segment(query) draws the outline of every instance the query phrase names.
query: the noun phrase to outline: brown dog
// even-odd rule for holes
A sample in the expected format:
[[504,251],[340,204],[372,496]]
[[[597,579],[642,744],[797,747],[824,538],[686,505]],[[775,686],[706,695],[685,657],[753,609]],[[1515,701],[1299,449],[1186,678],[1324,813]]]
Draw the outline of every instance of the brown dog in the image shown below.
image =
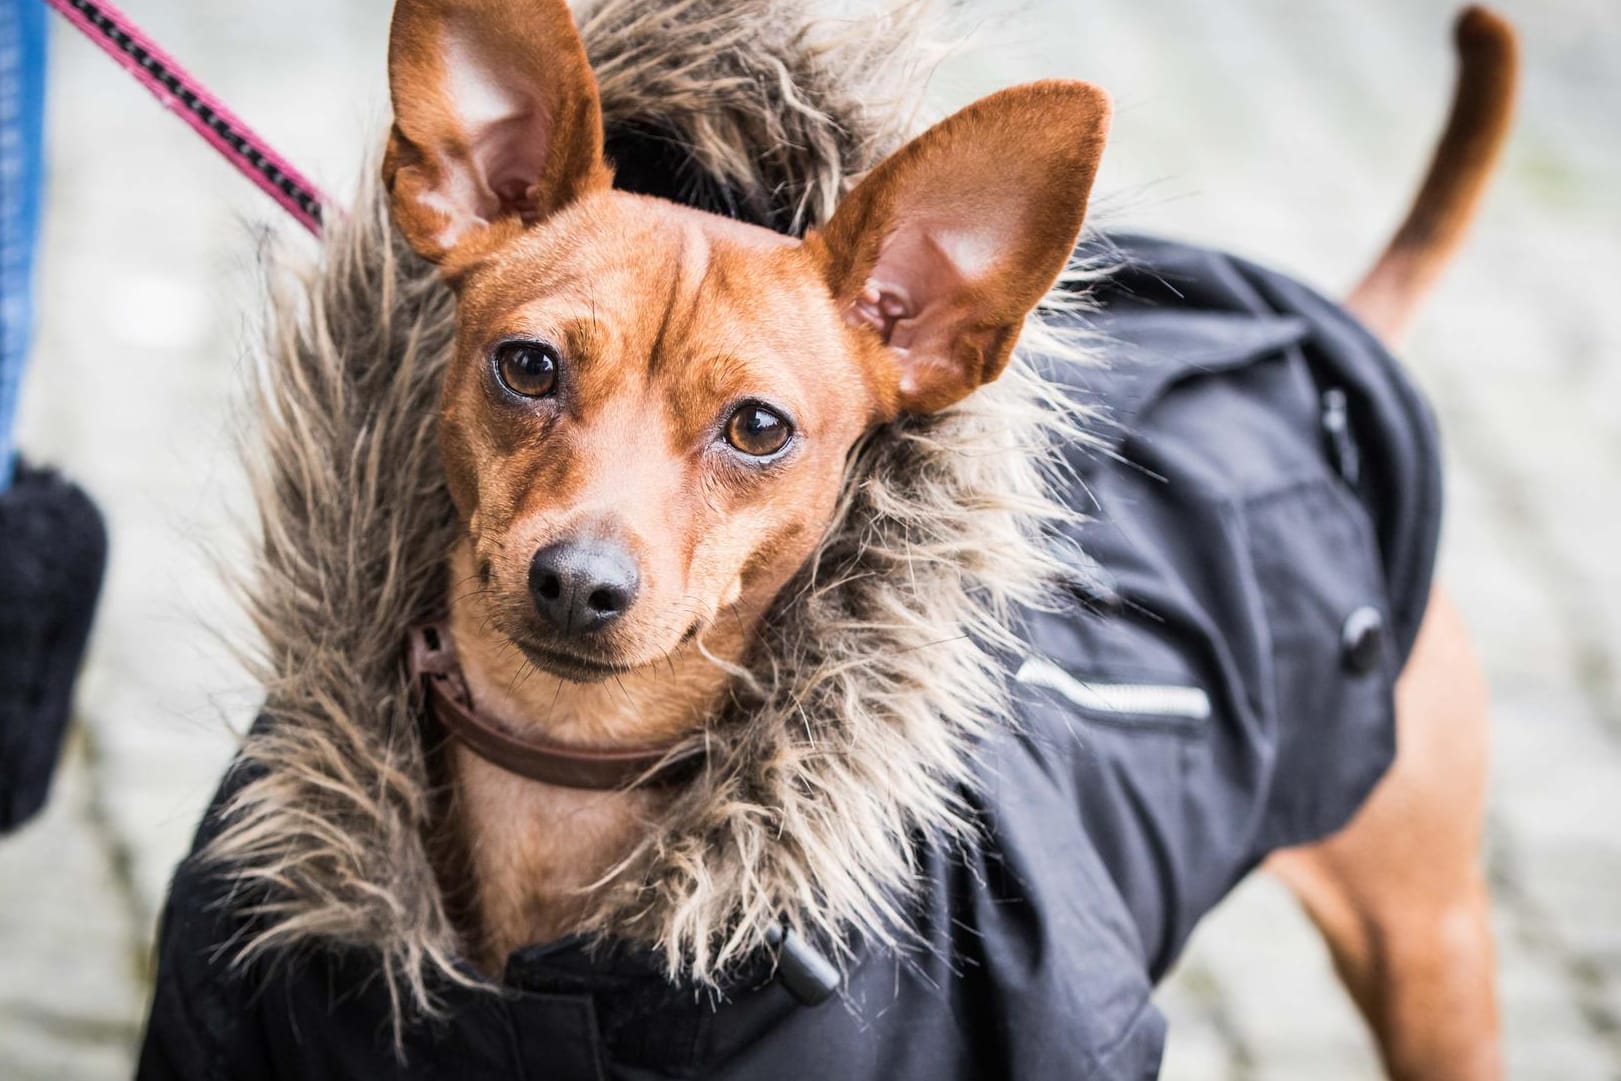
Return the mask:
[[[1002,372],[1026,316],[1057,278],[1077,238],[1108,121],[1107,97],[1087,84],[1049,81],[998,93],[936,126],[882,165],[847,198],[827,228],[799,243],[768,230],[612,189],[592,75],[564,5],[404,1],[397,8],[389,63],[397,118],[384,170],[398,226],[421,254],[439,263],[458,291],[458,348],[445,385],[442,443],[451,489],[467,530],[452,559],[455,592],[450,626],[476,702],[511,729],[584,744],[658,744],[700,728],[730,677],[723,661],[736,662],[776,593],[809,557],[835,510],[850,449],[869,428],[900,413],[947,407]],[[518,944],[554,937],[571,926],[585,889],[617,862],[653,798],[642,791],[609,795],[531,784],[458,749],[454,764],[476,869],[486,961],[493,966]],[[519,825],[570,821],[568,831]]]
[[[396,224],[418,253],[439,264],[457,294],[458,339],[444,388],[441,447],[463,532],[451,557],[450,630],[474,701],[510,735],[593,749],[665,746],[705,726],[775,596],[812,554],[841,498],[847,459],[868,430],[901,414],[945,409],[1001,373],[1027,316],[1054,282],[1075,244],[1109,121],[1108,98],[1089,84],[1049,81],[1003,91],[960,111],[883,162],[848,195],[830,222],[802,240],[612,188],[593,74],[561,0],[400,0],[389,60],[395,121],[384,171]],[[1482,683],[1454,609],[1438,598],[1400,685],[1399,762],[1348,830],[1324,843],[1275,856],[1272,865],[1306,900],[1397,1077],[1484,1078],[1497,1074],[1485,896],[1479,861],[1486,732]],[[456,828],[473,870],[479,959],[493,972],[514,948],[566,934],[667,797],[654,787],[602,792],[535,783],[453,743]],[[1512,59],[1507,28],[1478,12],[1464,20],[1466,76],[1452,128],[1414,215],[1354,301],[1376,329],[1393,335],[1457,240],[1504,130]]]

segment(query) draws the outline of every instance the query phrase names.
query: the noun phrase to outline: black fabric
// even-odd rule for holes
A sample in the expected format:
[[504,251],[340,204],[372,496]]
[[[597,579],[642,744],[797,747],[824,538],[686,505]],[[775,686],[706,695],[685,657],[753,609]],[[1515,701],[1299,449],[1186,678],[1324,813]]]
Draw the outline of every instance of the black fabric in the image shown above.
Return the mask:
[[[781,200],[750,199],[715,177],[713,173],[700,166],[682,139],[652,123],[620,123],[605,132],[605,157],[614,164],[614,186],[623,191],[657,197],[787,234],[794,232],[792,214],[780,205]],[[782,187],[788,187],[788,177],[779,177]]]
[[[957,852],[919,840],[920,891],[908,912],[918,944],[901,955],[861,948],[842,993],[822,1006],[803,1007],[772,977],[765,957],[717,998],[662,982],[651,958],[569,939],[516,952],[500,994],[446,988],[444,1018],[411,1022],[403,1036],[404,1065],[393,1056],[385,995],[364,955],[312,950],[233,971],[227,946],[245,930],[222,877],[188,862],[177,876],[163,924],[157,989],[140,1070],[142,1078],[679,1078],[760,1079],[1147,1078],[1157,1074],[1165,1028],[1149,994],[1199,918],[1271,848],[1321,836],[1344,822],[1391,761],[1394,681],[1423,614],[1440,518],[1434,427],[1392,359],[1340,310],[1284,278],[1230,257],[1161,241],[1115,240],[1126,267],[1103,288],[1091,328],[1109,341],[1110,366],[1064,373],[1100,438],[1068,448],[1069,498],[1092,516],[1068,541],[1080,541],[1073,604],[1026,615],[1026,651],[1007,660],[1019,695],[1014,723],[979,749],[981,841]],[[1349,662],[1340,635],[1352,613],[1389,631]],[[1324,422],[1331,403],[1349,419],[1342,435]]]
[[0,833],[18,828],[44,806],[69,717],[74,683],[89,634],[106,559],[106,533],[99,513],[87,494],[55,473],[19,463],[12,485],[0,494]]
[[[383,1077],[555,1081],[674,1078],[763,1079],[839,1077],[928,1081],[1013,1077],[1149,1078],[1156,1072],[1164,1025],[1152,1008],[1131,925],[1096,855],[1073,834],[1045,838],[1040,819],[1074,819],[1066,786],[1016,743],[986,749],[997,792],[985,809],[1008,826],[1004,844],[958,854],[923,846],[924,890],[913,913],[920,946],[904,956],[865,950],[838,997],[817,1007],[803,1007],[772,975],[769,958],[760,958],[717,997],[665,982],[653,957],[625,948],[604,951],[574,938],[524,949],[510,957],[501,992],[438,987],[447,1015],[410,1023],[397,1052],[375,963],[358,952],[298,950],[245,968],[232,968],[230,949],[251,926],[225,878],[188,861],[176,876],[163,917],[155,989],[137,1074],[141,1080],[326,1081]],[[238,773],[222,788],[216,808],[245,777]],[[196,846],[213,836],[217,823],[206,819]]]
[[[1350,818],[1395,754],[1393,687],[1424,613],[1438,540],[1441,500],[1438,446],[1431,414],[1388,353],[1341,309],[1281,275],[1219,253],[1144,237],[1113,240],[1125,265],[1101,290],[1090,328],[1111,342],[1106,370],[1064,370],[1077,402],[1097,412],[1098,443],[1068,448],[1072,503],[1091,517],[1075,534],[1093,572],[1071,611],[1031,614],[1030,652],[1089,685],[1147,684],[1201,689],[1210,699],[1210,715],[1202,720],[1087,708],[1049,687],[1026,687],[1027,722],[1074,768],[1073,790],[1086,829],[1136,922],[1151,975],[1157,979],[1174,960],[1197,920],[1269,851],[1333,833]],[[1353,672],[1340,637],[1348,618],[1364,607],[1374,609],[1389,630],[1372,671]],[[1324,424],[1326,396],[1344,393],[1352,434],[1355,484]]]

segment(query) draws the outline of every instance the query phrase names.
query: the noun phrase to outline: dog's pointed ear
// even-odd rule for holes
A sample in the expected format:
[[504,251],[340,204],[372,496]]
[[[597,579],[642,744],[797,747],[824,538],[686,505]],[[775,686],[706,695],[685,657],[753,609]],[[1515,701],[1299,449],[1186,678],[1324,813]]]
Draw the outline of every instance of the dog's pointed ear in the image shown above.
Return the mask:
[[398,0],[393,14],[388,65],[394,120],[382,171],[396,225],[414,249],[453,276],[531,224],[594,188],[612,183],[603,158],[603,133],[597,85],[565,0]]
[[1111,103],[1095,85],[1070,81],[1045,81],[1012,88],[981,99],[926,131],[881,163],[846,198],[810,244],[820,247],[828,284],[848,323],[879,335],[896,367],[897,408],[910,412],[930,412],[952,404],[1002,373],[1026,317],[1058,277],[1076,243],[1107,133]]

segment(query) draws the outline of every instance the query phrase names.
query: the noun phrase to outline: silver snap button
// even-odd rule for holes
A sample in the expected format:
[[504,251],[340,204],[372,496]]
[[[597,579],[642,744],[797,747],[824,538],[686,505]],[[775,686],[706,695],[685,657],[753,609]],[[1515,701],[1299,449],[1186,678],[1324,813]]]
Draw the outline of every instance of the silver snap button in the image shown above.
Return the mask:
[[1374,671],[1379,667],[1383,657],[1384,629],[1384,617],[1378,609],[1372,606],[1363,606],[1355,609],[1347,617],[1342,626],[1341,639],[1342,659],[1346,669],[1355,674],[1366,674]]

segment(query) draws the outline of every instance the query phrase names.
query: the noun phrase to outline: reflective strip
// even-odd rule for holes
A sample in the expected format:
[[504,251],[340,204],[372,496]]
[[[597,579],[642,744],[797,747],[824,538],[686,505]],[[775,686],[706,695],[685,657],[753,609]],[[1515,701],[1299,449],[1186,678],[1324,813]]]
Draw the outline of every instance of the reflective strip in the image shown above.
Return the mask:
[[1042,658],[1032,657],[1024,660],[1015,677],[1018,681],[1058,692],[1077,706],[1100,713],[1163,717],[1202,721],[1208,719],[1212,711],[1208,694],[1200,687],[1174,684],[1104,683],[1077,679],[1059,666]]

